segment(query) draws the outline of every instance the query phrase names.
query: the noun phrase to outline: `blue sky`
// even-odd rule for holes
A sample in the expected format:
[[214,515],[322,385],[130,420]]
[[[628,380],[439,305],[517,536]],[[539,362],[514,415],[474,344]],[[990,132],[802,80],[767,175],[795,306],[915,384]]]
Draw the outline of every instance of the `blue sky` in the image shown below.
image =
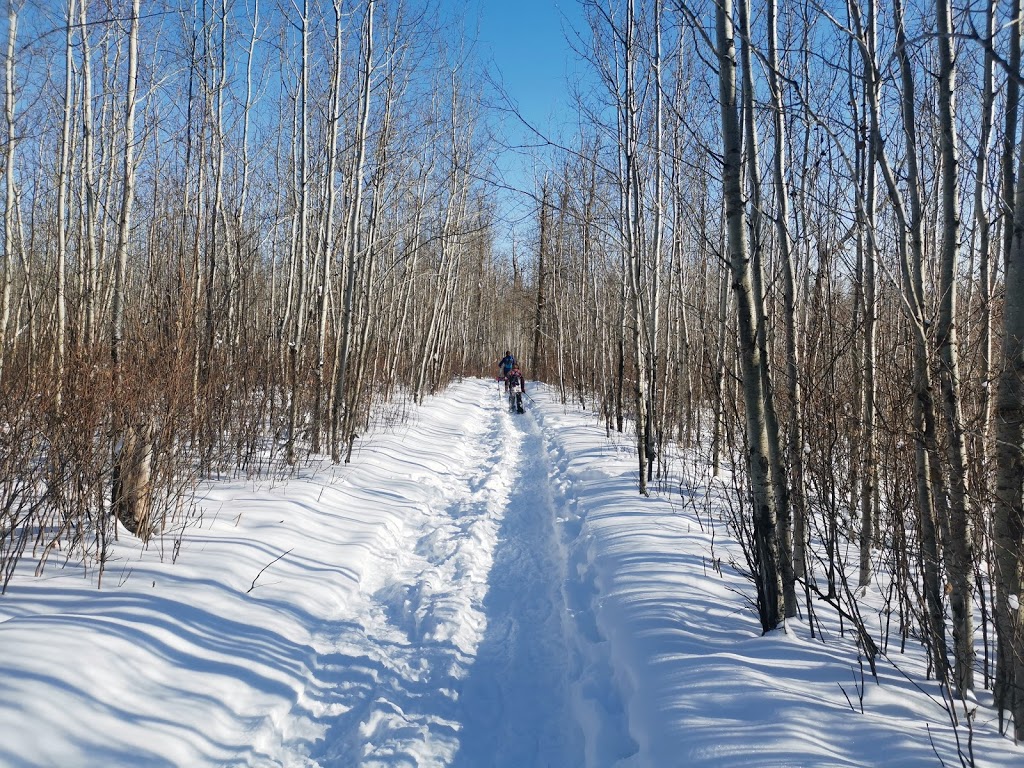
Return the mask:
[[[457,17],[464,16],[468,36],[477,36],[480,58],[489,65],[523,118],[547,136],[557,136],[561,127],[572,124],[574,115],[568,79],[579,77],[580,67],[566,38],[582,26],[583,13],[579,0],[476,0],[467,5],[459,0],[443,0]],[[506,182],[514,188],[535,190],[536,152],[525,150],[506,151],[499,160]],[[502,215],[518,235],[525,235],[533,224],[534,203],[528,198],[514,193],[502,194]],[[503,125],[505,140],[511,145],[538,144],[538,138],[510,115]],[[499,237],[499,245],[509,246],[505,237]]]
[[566,77],[575,69],[574,56],[566,40],[567,24],[579,26],[582,12],[578,0],[478,0],[479,39],[483,56],[490,55],[511,97],[517,101],[527,119],[545,128],[553,118],[564,117],[567,95]]

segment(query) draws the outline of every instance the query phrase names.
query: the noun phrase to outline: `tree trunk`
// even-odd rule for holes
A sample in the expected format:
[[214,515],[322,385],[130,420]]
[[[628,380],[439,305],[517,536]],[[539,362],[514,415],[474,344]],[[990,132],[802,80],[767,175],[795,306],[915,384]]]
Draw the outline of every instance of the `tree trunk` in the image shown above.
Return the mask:
[[[55,375],[57,382],[56,403],[58,411],[62,410],[66,383],[65,379],[67,319],[67,276],[68,228],[68,199],[71,181],[70,160],[71,130],[74,108],[73,79],[74,62],[73,55],[73,32],[76,15],[75,0],[68,0],[66,13],[65,48],[64,106],[59,149],[56,216],[57,220],[57,283],[55,345]],[[4,347],[0,342],[0,358]],[[3,364],[0,360],[0,372]]]
[[335,257],[334,251],[336,187],[335,178],[337,163],[339,128],[342,116],[340,107],[341,97],[343,54],[343,17],[340,1],[334,0],[335,27],[333,43],[332,76],[329,99],[329,116],[326,147],[327,156],[323,180],[324,193],[323,210],[320,227],[318,265],[319,304],[318,309],[316,376],[312,431],[312,449],[315,454],[321,452],[325,416],[327,409],[326,401],[330,400],[327,381],[325,376],[328,320],[332,294],[331,277],[331,265]]
[[545,281],[547,276],[546,252],[549,246],[550,235],[548,220],[549,196],[549,184],[547,178],[543,181],[539,217],[539,240],[537,258],[537,279],[536,308],[533,332],[532,354],[533,378],[545,380],[547,375],[543,342],[546,289]]
[[8,0],[8,35],[5,62],[5,95],[6,143],[3,175],[5,188],[3,262],[0,266],[0,330],[0,383],[4,374],[4,363],[8,355],[9,334],[14,263],[15,208],[16,204],[14,162],[16,145],[15,136],[15,97],[14,84],[15,54],[18,20],[17,4],[12,0]]
[[854,13],[854,21],[862,47],[865,112],[868,122],[864,158],[865,191],[858,199],[859,237],[863,254],[863,376],[861,409],[862,449],[862,468],[860,476],[860,513],[861,527],[859,544],[860,560],[858,585],[866,588],[872,581],[871,559],[877,523],[876,410],[877,383],[875,378],[877,301],[876,296],[876,264],[877,250],[875,242],[877,181],[874,137],[879,134],[877,101],[878,75],[875,66],[875,0],[867,0],[866,18],[862,20],[859,12]]
[[731,0],[723,0],[716,8],[720,108],[722,121],[723,159],[722,174],[730,254],[729,259],[737,305],[740,357],[749,451],[748,467],[753,509],[754,545],[757,569],[754,576],[758,591],[758,607],[763,632],[769,632],[780,624],[785,614],[779,550],[774,489],[772,484],[766,420],[761,356],[757,336],[756,305],[750,259],[747,243],[742,184],[742,155],[740,126],[736,93],[736,59]]
[[931,377],[924,293],[923,207],[919,166],[914,75],[903,24],[903,8],[900,0],[893,0],[893,12],[897,21],[896,44],[902,83],[903,128],[906,139],[906,170],[910,209],[908,218],[896,180],[883,149],[881,136],[877,133],[872,140],[900,226],[899,244],[903,299],[913,335],[913,371],[914,415],[912,427],[916,444],[916,460],[917,503],[921,527],[921,552],[926,640],[937,679],[945,681],[948,673],[942,598],[943,585],[941,575],[942,555],[939,535],[940,517],[937,507],[945,497],[938,458],[935,410]]
[[957,177],[959,164],[955,98],[956,74],[951,8],[948,0],[936,0],[939,56],[939,103],[943,237],[941,245],[940,289],[940,307],[938,329],[938,346],[941,359],[940,381],[948,430],[950,529],[947,570],[952,588],[949,595],[952,617],[955,661],[954,680],[957,692],[962,695],[974,688],[974,664],[973,629],[974,551],[968,504],[969,491],[965,431],[962,412],[957,325],[957,257],[960,233]]
[[296,163],[297,203],[293,232],[292,255],[296,280],[293,286],[295,307],[288,352],[289,368],[291,377],[286,456],[288,463],[293,464],[297,461],[296,441],[300,422],[300,407],[304,391],[303,372],[307,293],[309,248],[308,220],[309,214],[309,152],[308,143],[309,39],[311,35],[308,0],[302,0],[300,25],[300,78],[297,111],[298,142]]
[[[768,0],[768,18],[769,78],[775,128],[774,186],[778,210],[775,217],[778,247],[783,278],[783,300],[785,335],[786,375],[790,405],[788,433],[790,474],[793,488],[782,499],[778,510],[782,575],[787,617],[795,617],[797,613],[796,579],[797,571],[796,562],[800,563],[800,571],[806,571],[803,559],[803,539],[805,527],[803,450],[802,399],[799,376],[799,352],[797,344],[795,272],[792,243],[789,233],[789,201],[785,178],[785,160],[786,140],[782,86],[779,67],[776,20],[777,14],[777,0]],[[777,482],[786,483],[780,457]],[[799,559],[794,540],[794,528],[799,532]]]
[[359,95],[359,110],[355,141],[355,156],[351,195],[346,226],[345,256],[346,260],[346,276],[341,323],[341,342],[335,377],[331,424],[331,459],[337,464],[341,459],[341,442],[349,440],[349,436],[342,434],[342,422],[349,418],[345,412],[352,342],[354,334],[354,312],[356,301],[356,290],[364,256],[359,232],[362,216],[362,198],[372,80],[374,65],[374,24],[375,0],[369,0],[364,15],[361,41],[362,67]]
[[114,275],[111,334],[111,356],[115,397],[113,425],[115,439],[114,472],[112,491],[112,506],[117,518],[131,531],[147,541],[151,532],[149,502],[151,493],[150,482],[152,454],[152,426],[145,415],[139,423],[125,423],[124,416],[132,404],[122,401],[125,395],[120,386],[123,362],[122,358],[126,293],[125,289],[131,221],[135,190],[135,120],[138,65],[138,40],[140,0],[133,0],[128,46],[129,52],[125,107],[123,173],[117,235],[114,257]]
[[1024,740],[1024,590],[1024,434],[1024,158],[1018,166],[1013,224],[1012,247],[1007,257],[1003,319],[1002,365],[994,411],[996,477],[993,513],[996,589],[995,618],[998,636],[997,680],[994,692],[1001,723],[1005,710],[1013,716],[1015,741]]

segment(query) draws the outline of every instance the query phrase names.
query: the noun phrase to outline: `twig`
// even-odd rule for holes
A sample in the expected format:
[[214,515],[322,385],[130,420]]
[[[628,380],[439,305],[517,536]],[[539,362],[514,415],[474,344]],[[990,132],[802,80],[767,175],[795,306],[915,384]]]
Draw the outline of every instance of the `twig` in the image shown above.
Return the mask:
[[854,684],[858,693],[860,709],[860,714],[864,715],[864,703],[865,687],[864,674],[863,655],[858,652],[858,663],[860,674],[860,678],[859,683],[856,676],[851,667],[851,673],[854,678]]
[[926,723],[926,728],[929,737],[929,741],[934,753],[938,759],[941,766],[945,768],[945,763],[942,758],[938,751],[937,747],[935,743],[934,736],[930,728],[930,724]]
[[290,553],[295,548],[292,548],[283,553],[265,566],[258,572],[246,594],[251,593],[255,586],[258,579],[264,571]]
[[844,687],[841,683],[837,683],[844,695],[850,707],[852,712],[856,713],[857,711],[852,702]]

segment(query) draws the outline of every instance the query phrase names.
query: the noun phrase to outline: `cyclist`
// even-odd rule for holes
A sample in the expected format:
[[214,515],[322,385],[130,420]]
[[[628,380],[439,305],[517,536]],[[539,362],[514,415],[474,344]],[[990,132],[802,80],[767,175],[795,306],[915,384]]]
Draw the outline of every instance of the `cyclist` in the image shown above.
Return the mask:
[[510,351],[506,351],[505,356],[499,363],[499,369],[498,378],[505,381],[505,386],[507,392],[508,390],[508,386],[507,379],[514,366],[516,366],[516,362],[515,358]]

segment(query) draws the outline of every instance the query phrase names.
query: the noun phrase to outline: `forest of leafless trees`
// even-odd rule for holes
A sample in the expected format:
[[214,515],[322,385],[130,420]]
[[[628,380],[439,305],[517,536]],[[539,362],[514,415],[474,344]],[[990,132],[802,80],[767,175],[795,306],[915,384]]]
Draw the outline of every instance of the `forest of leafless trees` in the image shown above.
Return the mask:
[[6,576],[28,548],[44,562],[51,550],[79,553],[102,568],[115,516],[127,531],[145,539],[191,512],[188,491],[199,477],[293,465],[321,452],[344,462],[377,404],[400,392],[412,402],[444,385],[454,372],[482,369],[488,355],[480,335],[496,321],[495,282],[504,279],[492,252],[493,202],[479,181],[489,150],[476,70],[467,61],[462,38],[437,26],[430,11],[416,3],[205,0],[194,4],[122,2],[12,3],[5,3],[2,305],[0,309],[0,390],[4,413],[0,441],[1,558]]
[[[533,226],[511,255],[500,246],[504,192],[487,183],[501,142],[485,74],[468,40],[427,3],[402,0],[200,0],[188,4],[131,0],[6,1],[3,140],[3,260],[0,264],[0,560],[5,585],[21,556],[74,558],[100,570],[116,534],[146,538],[181,525],[193,512],[190,491],[204,476],[284,471],[318,454],[342,463],[383,403],[417,402],[458,375],[490,375],[501,350],[517,349],[528,373],[635,439],[639,493],[672,492],[679,456],[734,485],[731,523],[743,544],[763,631],[829,602],[854,630],[867,664],[912,642],[923,645],[955,717],[966,717],[977,690],[990,689],[1010,735],[1024,740],[1024,193],[1020,0],[582,0],[584,24],[569,35],[589,75],[572,102],[574,136],[551,142],[532,190]],[[881,636],[862,621],[861,596],[880,592],[885,606]]]

